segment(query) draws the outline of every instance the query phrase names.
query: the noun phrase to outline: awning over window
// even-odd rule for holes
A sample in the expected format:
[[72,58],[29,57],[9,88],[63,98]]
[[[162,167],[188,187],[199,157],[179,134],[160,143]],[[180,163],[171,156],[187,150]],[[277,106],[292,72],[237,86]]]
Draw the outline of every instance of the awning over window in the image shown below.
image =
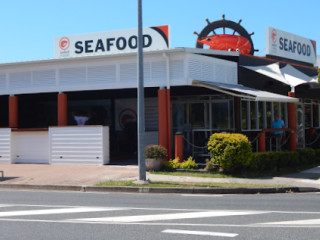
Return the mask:
[[250,99],[257,101],[281,102],[296,102],[300,101],[298,99],[269,92],[259,90],[243,86],[244,85],[234,84],[228,84],[215,82],[211,82],[203,81],[193,80],[191,85],[198,86],[208,88],[219,92],[238,97]]

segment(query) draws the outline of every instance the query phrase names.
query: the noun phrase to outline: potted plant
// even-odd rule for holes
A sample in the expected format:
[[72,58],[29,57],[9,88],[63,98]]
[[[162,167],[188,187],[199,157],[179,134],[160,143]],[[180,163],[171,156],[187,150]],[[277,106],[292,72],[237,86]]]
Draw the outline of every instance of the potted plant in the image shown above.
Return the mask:
[[149,145],[145,147],[145,155],[146,169],[147,171],[152,170],[160,170],[161,166],[161,163],[163,159],[167,158],[167,150],[163,147],[160,145]]

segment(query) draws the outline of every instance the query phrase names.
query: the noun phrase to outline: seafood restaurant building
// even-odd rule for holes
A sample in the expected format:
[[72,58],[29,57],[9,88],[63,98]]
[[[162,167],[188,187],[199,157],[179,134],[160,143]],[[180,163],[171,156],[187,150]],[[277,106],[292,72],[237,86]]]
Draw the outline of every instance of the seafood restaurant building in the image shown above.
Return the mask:
[[[145,98],[145,144],[160,144],[167,148],[171,157],[175,156],[176,139],[182,139],[184,157],[194,156],[198,162],[209,156],[204,145],[213,132],[240,132],[248,136],[255,151],[275,150],[271,127],[274,115],[278,114],[285,123],[286,141],[282,149],[294,150],[311,146],[316,146],[320,143],[317,138],[320,127],[320,104],[317,77],[317,69],[313,67],[313,63],[280,56],[273,52],[276,43],[271,44],[270,55],[265,58],[258,57],[237,50],[206,49],[203,45],[195,48],[170,48],[168,26],[144,28],[144,76]],[[130,30],[59,37],[55,39],[55,59],[0,64],[0,127],[0,163],[92,164],[106,164],[124,159],[131,159],[136,157],[137,83],[136,30]],[[316,54],[312,45],[301,44],[299,48],[308,55]],[[271,29],[271,42],[274,31],[283,38],[281,30]],[[282,49],[286,48],[286,41],[282,39]],[[78,119],[82,119],[85,125],[79,125]]]

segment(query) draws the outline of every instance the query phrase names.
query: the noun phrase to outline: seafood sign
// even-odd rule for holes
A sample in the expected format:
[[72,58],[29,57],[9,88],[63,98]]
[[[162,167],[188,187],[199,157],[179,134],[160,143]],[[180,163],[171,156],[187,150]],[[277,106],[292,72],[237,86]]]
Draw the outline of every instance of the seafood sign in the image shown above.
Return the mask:
[[[129,29],[123,30],[97,33],[73,35],[69,36],[57,37],[55,39],[55,58],[81,57],[86,56],[107,55],[111,54],[124,53],[136,52],[138,45],[137,29]],[[162,50],[170,48],[169,29],[169,25],[163,25],[165,26],[149,27],[143,29],[143,47],[145,51]]]
[[266,39],[266,54],[269,55],[276,56],[308,63],[314,64],[316,61],[316,41],[305,38],[289,33],[274,28],[268,27],[266,33],[267,38]]

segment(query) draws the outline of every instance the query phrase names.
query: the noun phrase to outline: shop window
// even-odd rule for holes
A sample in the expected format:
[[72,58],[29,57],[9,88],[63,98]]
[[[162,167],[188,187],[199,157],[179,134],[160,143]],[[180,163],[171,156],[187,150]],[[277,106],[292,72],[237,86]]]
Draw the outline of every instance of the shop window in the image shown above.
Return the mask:
[[230,129],[232,124],[232,120],[230,119],[233,119],[232,110],[230,110],[230,103],[229,101],[226,101],[222,102],[212,102],[212,129]]
[[252,101],[250,101],[250,117],[251,125],[251,129],[256,129],[258,128],[257,123],[257,115],[256,102]]
[[306,103],[304,108],[305,118],[305,128],[309,128],[312,127],[312,110],[311,105],[310,103]]
[[287,107],[287,103],[281,103],[280,106],[280,120],[281,118],[284,122],[285,126],[288,126],[288,120]]
[[272,103],[270,102],[266,102],[266,124],[267,124],[266,128],[272,128],[273,111],[272,107]]
[[242,130],[249,130],[249,126],[248,122],[249,124],[248,113],[248,105],[249,105],[247,101],[241,101],[241,126]]
[[205,124],[204,103],[191,103],[193,104],[189,104],[189,122],[192,126],[194,128],[204,128],[205,126]]
[[313,127],[317,128],[318,126],[319,128],[319,103],[317,102],[313,102]]
[[258,128],[261,129],[265,128],[264,119],[264,102],[258,102],[258,121],[259,125]]

